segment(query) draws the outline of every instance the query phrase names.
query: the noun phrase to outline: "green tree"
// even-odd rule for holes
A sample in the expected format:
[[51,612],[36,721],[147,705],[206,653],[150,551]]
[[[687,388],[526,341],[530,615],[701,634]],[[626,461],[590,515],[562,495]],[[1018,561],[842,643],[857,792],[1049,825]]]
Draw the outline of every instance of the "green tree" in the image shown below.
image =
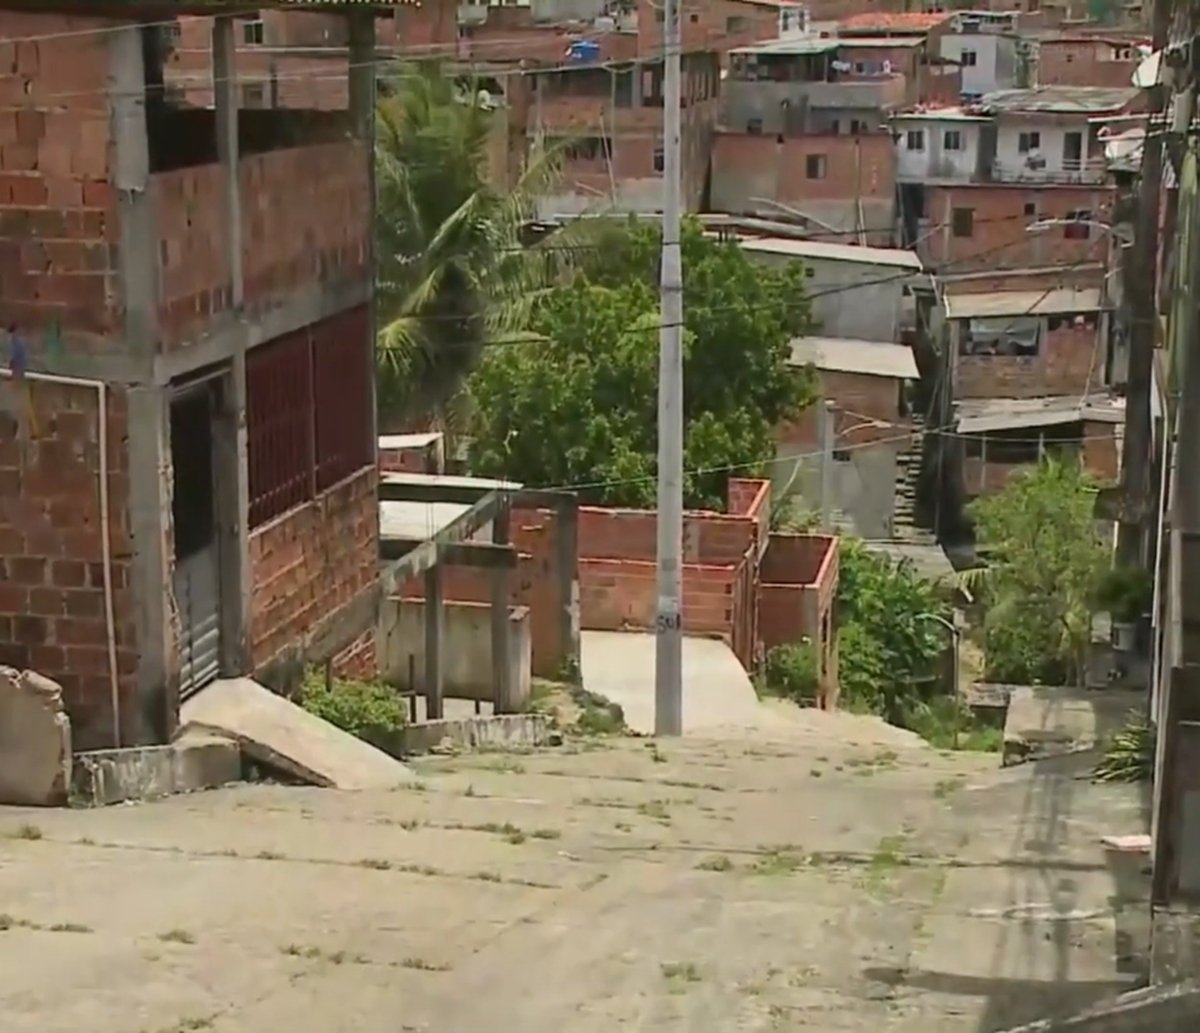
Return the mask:
[[[471,469],[482,475],[505,475],[533,486],[578,485],[585,501],[642,506],[654,502],[656,459],[656,394],[658,374],[658,229],[651,227],[612,223],[600,231],[597,245],[579,262],[571,282],[545,293],[535,304],[530,326],[538,341],[489,349],[470,386],[475,408],[470,456]],[[773,456],[772,429],[782,420],[795,416],[811,396],[811,378],[787,365],[790,339],[809,330],[804,273],[798,263],[778,269],[754,265],[737,245],[706,238],[697,222],[688,221],[682,234],[685,278],[685,499],[690,506],[722,507],[730,466],[747,475]]]
[[386,81],[398,86],[378,103],[376,141],[378,357],[380,418],[384,427],[418,416],[442,417],[487,344],[514,336],[525,326],[532,303],[554,274],[550,251],[521,248],[520,229],[533,215],[537,199],[559,173],[553,153],[534,158],[512,190],[502,191],[490,184],[488,148],[494,121],[493,107],[475,83],[444,76],[435,64],[401,65]]
[[973,579],[987,605],[985,628],[988,677],[999,681],[1061,683],[1081,678],[1091,631],[1091,604],[1110,555],[1098,531],[1093,512],[1096,489],[1077,463],[1047,459],[1035,468],[1016,476],[1002,492],[977,499],[971,508],[979,544],[988,561],[984,574]]
[[841,540],[838,598],[840,628],[839,643],[839,679],[846,704],[874,711],[896,724],[906,724],[906,715],[922,683],[928,683],[937,671],[936,664],[948,646],[946,629],[923,615],[933,614],[949,620],[952,612],[935,583],[919,575],[909,561],[896,562],[884,555],[870,552],[862,542],[852,539]]

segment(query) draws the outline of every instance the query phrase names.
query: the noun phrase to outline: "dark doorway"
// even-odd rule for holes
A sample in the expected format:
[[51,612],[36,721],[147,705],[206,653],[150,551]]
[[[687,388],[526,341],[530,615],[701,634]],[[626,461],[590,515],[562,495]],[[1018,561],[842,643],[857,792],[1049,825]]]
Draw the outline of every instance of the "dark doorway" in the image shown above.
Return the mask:
[[220,552],[216,511],[216,491],[214,459],[214,419],[217,409],[218,381],[210,380],[180,390],[172,400],[170,410],[171,453],[173,470],[174,588],[180,623],[181,699],[204,687],[219,675],[221,647],[220,593]]

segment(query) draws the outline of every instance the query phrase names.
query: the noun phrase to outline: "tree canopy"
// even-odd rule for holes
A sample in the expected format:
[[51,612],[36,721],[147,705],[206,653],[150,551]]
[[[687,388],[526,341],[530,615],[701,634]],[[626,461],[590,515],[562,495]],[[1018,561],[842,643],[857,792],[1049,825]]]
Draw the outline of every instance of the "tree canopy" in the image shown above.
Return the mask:
[[383,427],[413,418],[442,416],[487,344],[505,339],[523,328],[532,301],[554,274],[545,251],[521,248],[520,229],[532,215],[539,194],[559,172],[553,155],[537,154],[513,188],[504,191],[492,185],[487,154],[495,113],[477,84],[443,75],[435,64],[402,65],[384,79],[396,89],[379,102],[376,121],[377,271],[379,402]]
[[1018,474],[1001,493],[976,499],[971,508],[979,544],[989,563],[983,576],[975,579],[988,605],[984,628],[989,679],[998,681],[1061,684],[1081,677],[1091,628],[1091,607],[1099,581],[1108,565],[1109,552],[1098,532],[1093,513],[1096,489],[1076,462],[1061,462],[1049,457],[1035,468]]
[[[528,341],[488,349],[469,385],[474,407],[469,464],[478,475],[508,476],[532,486],[578,485],[585,501],[642,506],[654,502],[657,447],[656,423],[659,335],[658,261],[660,238],[658,227],[623,223],[606,226],[577,262],[569,281],[547,292],[532,306]],[[798,413],[811,397],[811,378],[787,365],[790,340],[810,327],[804,271],[798,262],[778,268],[754,265],[737,245],[706,237],[697,222],[688,221],[683,230],[684,336],[685,502],[691,506],[722,508],[731,467],[743,475],[753,473],[773,455],[772,427]]]

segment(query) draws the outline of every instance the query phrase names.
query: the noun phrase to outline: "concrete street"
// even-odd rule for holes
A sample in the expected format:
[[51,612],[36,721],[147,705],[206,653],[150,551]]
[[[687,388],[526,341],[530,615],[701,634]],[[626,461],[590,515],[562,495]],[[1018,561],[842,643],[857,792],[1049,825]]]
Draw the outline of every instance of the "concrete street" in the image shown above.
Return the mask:
[[263,784],[98,811],[0,811],[0,995],[5,1033],[236,1033],[483,1033],[606,1033],[615,1029],[717,1033],[784,1030],[956,1033],[993,1030],[1111,994],[1135,978],[1116,957],[1141,949],[1144,884],[1109,871],[1098,836],[1143,830],[1144,804],[1132,788],[1095,786],[1075,776],[1088,762],[1069,759],[1000,772],[995,757],[943,755],[864,718],[809,716],[724,740],[610,740],[529,754],[480,754],[423,761],[417,788],[355,794]]

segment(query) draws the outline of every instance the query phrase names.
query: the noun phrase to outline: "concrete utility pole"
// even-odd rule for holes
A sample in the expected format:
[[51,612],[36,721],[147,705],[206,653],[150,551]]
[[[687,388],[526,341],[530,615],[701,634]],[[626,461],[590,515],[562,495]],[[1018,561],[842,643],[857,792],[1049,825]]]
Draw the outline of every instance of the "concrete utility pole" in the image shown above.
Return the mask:
[[[1165,62],[1160,62],[1158,81],[1149,88],[1147,128],[1143,148],[1133,244],[1124,257],[1124,292],[1129,309],[1128,336],[1129,341],[1125,423],[1122,454],[1122,491],[1116,562],[1123,567],[1142,563],[1144,529],[1152,507],[1151,406],[1156,318],[1156,277],[1158,258],[1158,238],[1163,149],[1161,127],[1168,94],[1162,80]],[[1171,18],[1171,0],[1154,0],[1152,15],[1152,49],[1160,54],[1166,46]]]
[[836,404],[830,400],[825,400],[819,414],[820,424],[818,429],[821,448],[819,489],[820,507],[820,529],[826,531],[831,529],[831,509],[833,454],[836,436],[835,423]]
[[661,312],[658,421],[657,610],[656,632],[655,731],[658,736],[682,734],[682,652],[681,563],[683,519],[682,489],[683,425],[683,369],[682,360],[683,286],[680,238],[681,174],[681,43],[679,0],[664,0],[664,147],[661,289]]

